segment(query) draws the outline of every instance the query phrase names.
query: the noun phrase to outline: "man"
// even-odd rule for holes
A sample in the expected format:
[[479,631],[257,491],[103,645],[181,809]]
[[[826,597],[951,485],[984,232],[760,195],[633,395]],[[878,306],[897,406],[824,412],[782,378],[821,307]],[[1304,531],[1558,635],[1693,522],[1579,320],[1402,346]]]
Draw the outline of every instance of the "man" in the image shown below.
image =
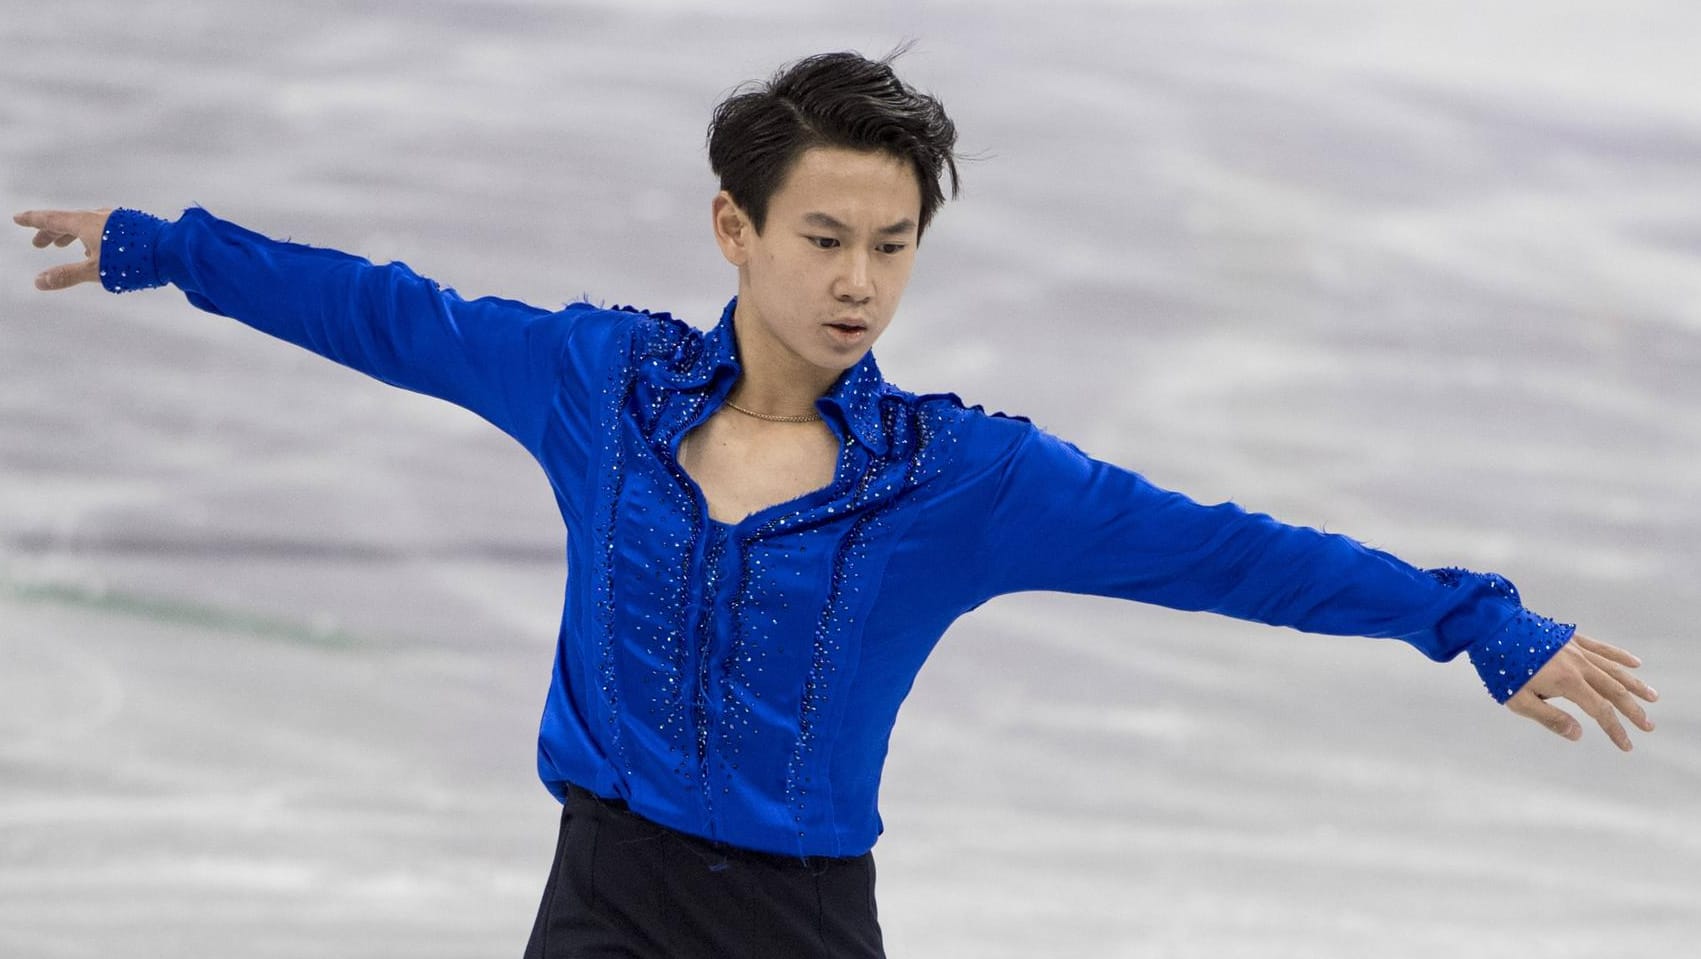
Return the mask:
[[346,254],[268,239],[194,208],[171,224],[135,211],[20,213],[39,247],[82,239],[88,256],[37,278],[44,290],[97,280],[114,292],[173,283],[199,308],[230,316],[381,379],[469,407],[526,446],[550,477],[568,530],[569,586],[537,752],[541,779],[564,804],[557,851],[526,955],[881,956],[871,849],[881,829],[875,800],[889,733],[920,666],[950,622],[999,594],[1034,589],[1094,593],[1329,633],[1401,638],[1437,661],[1468,653],[1494,698],[1574,740],[1582,726],[1545,699],[1562,695],[1584,708],[1622,749],[1631,744],[1616,714],[1653,729],[1638,701],[1656,694],[1628,673],[1636,657],[1526,610],[1506,578],[1452,568],[1423,571],[1345,537],[1282,524],[1229,503],[1204,506],[1082,452],[1025,420],[966,406],[953,394],[913,395],[884,381],[870,349],[894,316],[928,224],[956,179],[953,126],[938,102],[902,84],[885,61],[835,53],[802,60],[716,108],[708,148],[721,188],[710,206],[716,243],[738,273],[737,295],[707,334],[660,313],[576,303],[555,312],[493,297],[468,302],[399,264],[379,266]]

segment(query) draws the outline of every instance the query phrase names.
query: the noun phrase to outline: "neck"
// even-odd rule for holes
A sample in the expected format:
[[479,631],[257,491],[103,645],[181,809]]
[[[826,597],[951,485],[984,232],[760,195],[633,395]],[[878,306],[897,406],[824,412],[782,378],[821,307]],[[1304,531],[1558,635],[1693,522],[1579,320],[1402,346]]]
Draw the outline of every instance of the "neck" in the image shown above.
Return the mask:
[[772,415],[811,415],[816,413],[814,402],[830,390],[843,371],[820,367],[810,363],[758,332],[760,324],[749,318],[742,299],[734,311],[734,329],[743,373],[728,397],[731,401],[745,408]]

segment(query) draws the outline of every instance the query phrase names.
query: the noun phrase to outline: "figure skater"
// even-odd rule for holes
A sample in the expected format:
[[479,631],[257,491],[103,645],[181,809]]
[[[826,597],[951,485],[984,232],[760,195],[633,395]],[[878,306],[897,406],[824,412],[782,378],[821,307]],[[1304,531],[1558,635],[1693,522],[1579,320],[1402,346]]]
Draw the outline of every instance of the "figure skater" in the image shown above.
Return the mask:
[[661,312],[577,302],[553,311],[494,297],[467,300],[397,262],[381,266],[342,252],[269,239],[194,207],[170,222],[132,209],[17,214],[39,248],[82,242],[86,258],[42,272],[36,286],[53,291],[97,281],[114,293],[173,284],[199,309],[228,316],[394,385],[464,405],[525,446],[550,478],[565,524],[568,586],[536,755],[541,780],[563,805],[556,853],[525,956],[883,956],[874,894],[878,783],[894,719],[922,663],[954,619],[1001,594],[1040,589],[1102,595],[1334,634],[1401,639],[1437,662],[1467,654],[1494,700],[1572,740],[1583,727],[1550,699],[1569,699],[1625,751],[1632,747],[1618,713],[1644,731],[1654,691],[1630,673],[1636,657],[1526,609],[1507,578],[1458,568],[1420,569],[1345,536],[1282,523],[1229,502],[1205,506],[1081,450],[1021,417],[987,412],[949,393],[914,395],[884,380],[871,349],[895,315],[926,229],[958,177],[954,126],[937,100],[904,84],[885,59],[836,52],[804,59],[720,102],[708,130],[708,157],[721,187],[711,203],[713,238],[737,275],[736,295],[707,333]]

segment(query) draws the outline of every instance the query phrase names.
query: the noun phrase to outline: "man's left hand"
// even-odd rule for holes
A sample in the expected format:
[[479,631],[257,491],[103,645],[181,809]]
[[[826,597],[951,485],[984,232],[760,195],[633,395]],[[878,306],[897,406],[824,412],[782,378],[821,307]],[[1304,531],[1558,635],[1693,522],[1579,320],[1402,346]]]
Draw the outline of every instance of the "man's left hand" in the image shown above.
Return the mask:
[[1541,723],[1555,733],[1572,740],[1581,739],[1582,727],[1570,714],[1547,701],[1554,698],[1569,699],[1594,719],[1621,750],[1629,751],[1634,747],[1619,718],[1620,712],[1646,733],[1655,728],[1636,697],[1651,703],[1658,699],[1657,692],[1627,671],[1640,666],[1642,661],[1627,651],[1577,633],[1504,705],[1515,713]]

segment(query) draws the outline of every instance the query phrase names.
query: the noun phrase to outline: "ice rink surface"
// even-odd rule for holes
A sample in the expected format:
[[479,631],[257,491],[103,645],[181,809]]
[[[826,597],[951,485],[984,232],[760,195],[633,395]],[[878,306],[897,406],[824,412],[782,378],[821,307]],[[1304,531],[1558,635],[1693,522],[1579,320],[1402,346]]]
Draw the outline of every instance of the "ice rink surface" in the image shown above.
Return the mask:
[[[808,52],[919,41],[901,71],[946,101],[975,160],[927,238],[905,306],[875,351],[892,382],[1020,414],[1163,485],[1355,536],[1423,566],[1460,565],[1506,573],[1534,608],[1643,655],[1660,728],[1620,755],[1592,725],[1575,745],[1496,707],[1463,660],[1436,666],[1401,643],[1324,637],[1092,598],[1030,594],[991,602],[948,633],[904,710],[883,781],[879,906],[893,957],[1600,957],[1689,955],[1701,932],[1701,408],[1701,20],[1693,3],[1403,2],[971,3],[118,2],[0,0],[0,190],[7,208],[126,205],[171,215],[194,202],[262,232],[405,262],[461,291],[557,305],[585,294],[713,323],[734,282],[710,241],[703,131],[711,105],[734,85]],[[523,451],[468,412],[389,388],[187,305],[178,292],[37,294],[30,278],[65,254],[34,251],[21,229],[0,246],[0,957],[518,957],[548,871],[559,808],[534,778],[535,729],[548,679],[562,582],[561,527],[545,480]]]

